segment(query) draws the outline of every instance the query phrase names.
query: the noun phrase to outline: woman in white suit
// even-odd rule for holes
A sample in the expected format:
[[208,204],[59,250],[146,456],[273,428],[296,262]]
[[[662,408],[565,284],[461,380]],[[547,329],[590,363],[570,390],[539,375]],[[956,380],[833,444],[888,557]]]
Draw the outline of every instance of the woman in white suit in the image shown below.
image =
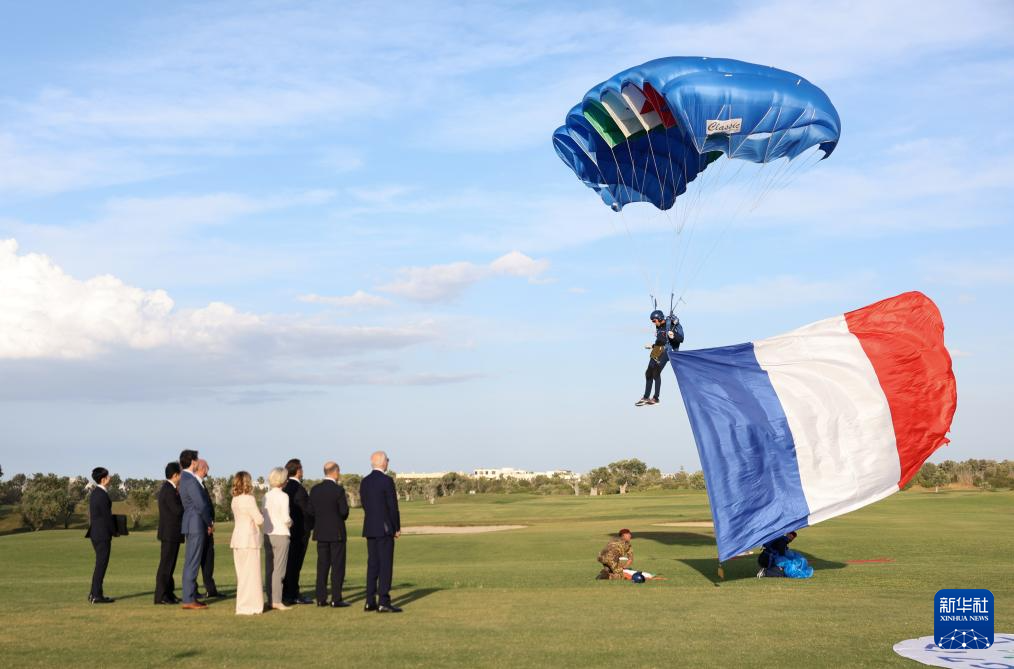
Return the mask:
[[279,466],[269,472],[268,480],[270,488],[263,501],[264,508],[265,560],[265,586],[268,596],[268,602],[273,609],[286,610],[290,608],[282,602],[282,580],[286,570],[289,546],[291,519],[289,512],[289,496],[281,489],[288,479],[287,471]]
[[264,519],[255,501],[251,476],[248,472],[240,471],[234,475],[232,485],[232,511],[235,524],[230,543],[232,549],[237,576],[236,615],[250,615],[263,613],[264,608],[264,599],[261,587],[260,550],[262,543],[260,527],[264,523]]

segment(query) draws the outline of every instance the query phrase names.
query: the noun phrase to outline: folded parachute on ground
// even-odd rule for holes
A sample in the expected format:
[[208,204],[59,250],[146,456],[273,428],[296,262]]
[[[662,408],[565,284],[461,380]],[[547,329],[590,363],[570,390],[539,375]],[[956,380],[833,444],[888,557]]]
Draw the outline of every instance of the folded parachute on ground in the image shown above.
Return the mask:
[[764,164],[783,157],[791,159],[816,146],[827,156],[833,151],[840,137],[840,118],[825,92],[800,76],[776,68],[727,59],[700,57],[669,57],[655,60],[623,71],[588,91],[582,100],[568,112],[565,123],[554,132],[553,141],[558,155],[587,186],[595,190],[605,203],[617,211],[630,202],[645,201],[667,211],[691,181],[720,156]]
[[774,562],[775,566],[781,568],[786,578],[792,578],[803,579],[812,577],[814,570],[809,564],[804,555],[792,550],[786,550],[785,554],[776,556]]
[[943,336],[943,323],[936,305],[922,293],[910,292],[768,339],[732,346],[670,353],[702,463],[721,561],[794,530],[852,511],[886,497],[904,486],[933,452],[946,443],[956,404],[956,384]]

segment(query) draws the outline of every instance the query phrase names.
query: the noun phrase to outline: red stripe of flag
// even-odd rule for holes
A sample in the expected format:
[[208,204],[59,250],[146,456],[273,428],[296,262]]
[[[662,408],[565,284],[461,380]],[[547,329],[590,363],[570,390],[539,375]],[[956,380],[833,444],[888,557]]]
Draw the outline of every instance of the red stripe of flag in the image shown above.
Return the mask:
[[944,326],[939,310],[929,298],[920,292],[912,291],[845,314],[849,331],[856,336],[873,366],[890,408],[901,469],[900,488],[916,474],[929,455],[948,442],[947,436],[956,407],[956,383],[949,354],[944,343]]

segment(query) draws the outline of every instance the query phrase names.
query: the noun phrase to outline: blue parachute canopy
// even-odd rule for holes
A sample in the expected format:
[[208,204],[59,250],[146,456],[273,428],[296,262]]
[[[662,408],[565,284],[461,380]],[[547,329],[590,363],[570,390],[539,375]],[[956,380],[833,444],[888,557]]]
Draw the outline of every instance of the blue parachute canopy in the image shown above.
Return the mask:
[[814,570],[803,555],[793,550],[786,550],[785,554],[781,556],[777,556],[774,561],[775,566],[782,568],[786,577],[803,579],[812,577]]
[[792,159],[815,146],[827,157],[834,149],[840,137],[840,117],[825,92],[802,77],[776,68],[727,59],[700,57],[667,57],[625,70],[589,90],[582,101],[570,110],[563,125],[552,135],[557,154],[587,186],[595,190],[607,205],[617,211],[630,202],[647,201],[664,210],[671,208],[690,182],[720,156],[762,164],[782,158]]

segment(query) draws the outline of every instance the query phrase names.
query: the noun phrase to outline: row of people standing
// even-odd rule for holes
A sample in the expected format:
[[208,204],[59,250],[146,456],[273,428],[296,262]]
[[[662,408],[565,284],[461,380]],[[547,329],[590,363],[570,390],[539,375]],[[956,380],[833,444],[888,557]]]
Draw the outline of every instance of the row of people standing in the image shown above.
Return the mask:
[[[341,608],[348,606],[342,596],[345,574],[347,534],[345,523],[350,510],[337,463],[324,464],[324,480],[306,493],[301,462],[293,458],[282,468],[271,470],[262,510],[256,505],[250,473],[239,471],[232,478],[232,509],[235,523],[230,542],[237,574],[236,610],[241,614],[252,614],[264,611],[264,595],[261,589],[260,548],[265,550],[264,588],[270,608],[285,610],[298,603]],[[155,604],[182,604],[183,609],[196,610],[208,608],[197,588],[197,571],[203,572],[208,597],[220,597],[213,579],[214,551],[214,507],[203,481],[209,470],[207,462],[199,458],[197,451],[184,450],[179,461],[166,465],[166,480],[158,494],[159,520],[157,536],[162,545],[156,577]],[[371,455],[372,472],[359,484],[364,516],[363,536],[367,538],[368,557],[365,611],[399,612],[390,599],[395,539],[400,535],[400,518],[393,480],[387,475],[388,457],[381,450]],[[107,492],[108,471],[97,467],[92,476],[97,485],[91,497],[89,534],[97,555],[90,600],[96,603],[113,602],[102,593],[102,581],[108,564],[111,539],[116,533]],[[314,599],[301,595],[299,577],[311,537],[317,543],[317,580]],[[173,577],[181,543],[185,545],[182,599],[176,597]],[[332,600],[327,600],[329,579]]]

